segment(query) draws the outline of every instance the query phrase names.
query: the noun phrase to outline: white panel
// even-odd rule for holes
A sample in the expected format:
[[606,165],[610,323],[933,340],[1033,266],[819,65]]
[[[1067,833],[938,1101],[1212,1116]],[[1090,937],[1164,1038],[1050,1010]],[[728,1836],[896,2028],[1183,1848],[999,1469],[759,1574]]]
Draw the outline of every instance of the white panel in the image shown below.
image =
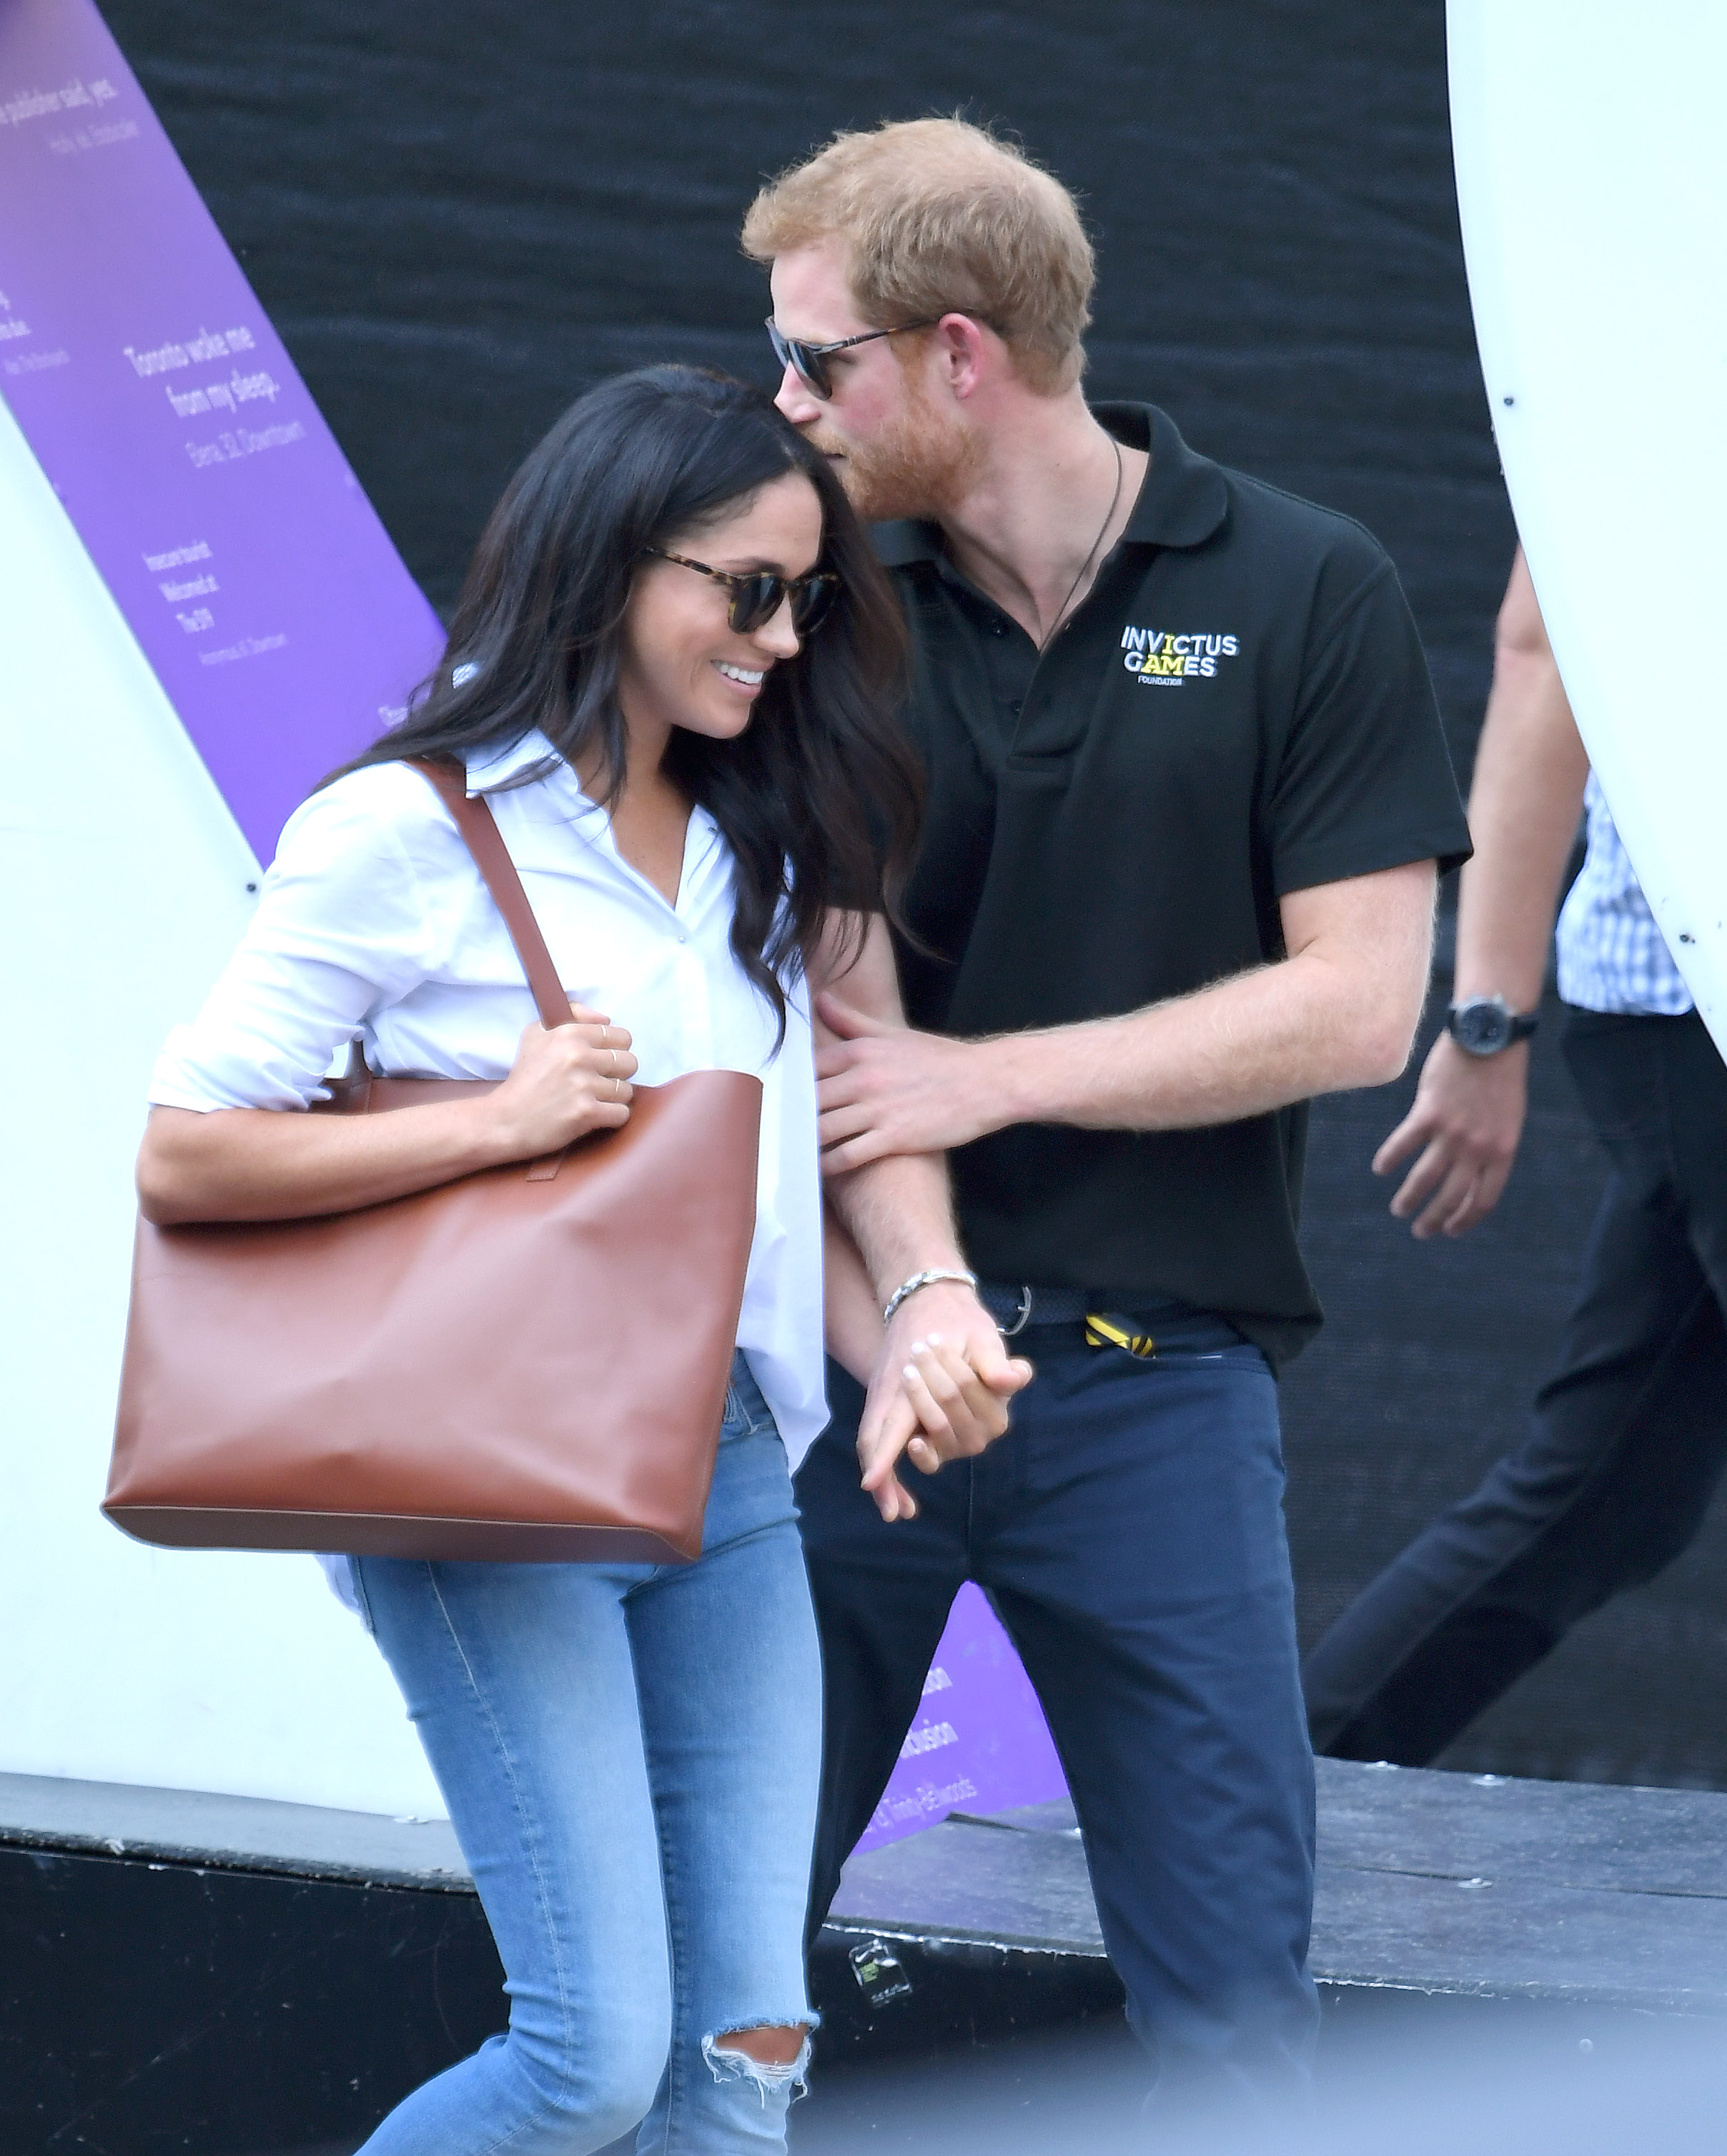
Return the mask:
[[151,1551],[125,1537],[100,1517],[125,1315],[133,1209],[131,1176],[152,1057],[168,1026],[194,1012],[243,926],[259,868],[3,403],[0,406],[0,920],[4,921],[3,1161],[0,1161],[0,1768],[441,1817],[443,1809],[392,1678],[358,1622],[333,1599],[311,1558]]
[[1453,128],[1463,237],[1478,338],[1507,483],[1548,630],[1584,738],[1655,914],[1719,1045],[1727,1043],[1727,705],[1718,646],[1727,608],[1727,282],[1722,252],[1727,223],[1727,9],[1717,0],[1451,0],[1448,13]]

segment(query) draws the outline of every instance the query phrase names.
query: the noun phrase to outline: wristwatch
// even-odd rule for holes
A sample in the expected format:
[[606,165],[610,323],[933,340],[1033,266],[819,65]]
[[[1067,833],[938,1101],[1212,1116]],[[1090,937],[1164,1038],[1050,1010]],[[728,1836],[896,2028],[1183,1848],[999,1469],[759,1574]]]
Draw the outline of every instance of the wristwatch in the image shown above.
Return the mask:
[[1514,1013],[1503,995],[1473,997],[1449,1009],[1445,1029],[1465,1053],[1481,1059],[1496,1055],[1516,1043],[1529,1039],[1537,1030],[1537,1015]]

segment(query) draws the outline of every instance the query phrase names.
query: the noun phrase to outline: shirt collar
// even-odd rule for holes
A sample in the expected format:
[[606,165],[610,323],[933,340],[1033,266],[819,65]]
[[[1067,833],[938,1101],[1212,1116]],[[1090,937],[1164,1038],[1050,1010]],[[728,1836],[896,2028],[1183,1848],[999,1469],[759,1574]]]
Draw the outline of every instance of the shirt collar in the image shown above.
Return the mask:
[[532,727],[518,740],[505,746],[479,752],[466,762],[466,790],[470,797],[507,788],[535,767],[542,764],[565,769],[563,759],[542,731]]
[[1189,449],[1173,421],[1159,408],[1145,403],[1107,403],[1094,407],[1094,415],[1108,431],[1129,445],[1150,449],[1152,462],[1123,536],[1125,542],[1181,548],[1198,547],[1217,532],[1227,511],[1227,487],[1222,467]]
[[[1222,466],[1190,449],[1173,422],[1156,407],[1140,403],[1110,402],[1091,408],[1101,424],[1125,445],[1150,449],[1151,465],[1122,538],[1128,543],[1180,547],[1197,547],[1213,536],[1227,511],[1227,484]],[[920,561],[940,561],[945,552],[940,525],[932,521],[904,520],[873,527],[878,554],[888,567],[903,567]]]
[[[541,778],[562,782],[574,794],[582,813],[603,813],[583,791],[578,776],[543,732],[536,727],[507,747],[481,752],[466,765],[466,791],[470,798],[510,788],[537,766],[547,766]],[[690,824],[694,843],[686,856],[686,866],[692,869],[706,857],[719,834],[719,826],[707,808],[698,803],[692,805]]]

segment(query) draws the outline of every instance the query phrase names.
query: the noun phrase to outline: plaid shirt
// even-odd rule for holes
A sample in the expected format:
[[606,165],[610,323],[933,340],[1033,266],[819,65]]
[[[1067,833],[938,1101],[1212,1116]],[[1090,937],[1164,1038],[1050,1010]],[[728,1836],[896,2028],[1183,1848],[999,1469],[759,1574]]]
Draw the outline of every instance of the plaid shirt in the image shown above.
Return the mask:
[[1591,772],[1585,792],[1588,841],[1585,862],[1564,904],[1557,926],[1558,988],[1566,1003],[1601,1013],[1678,1016],[1694,1009],[1693,1000],[1668,949],[1617,831],[1599,782]]

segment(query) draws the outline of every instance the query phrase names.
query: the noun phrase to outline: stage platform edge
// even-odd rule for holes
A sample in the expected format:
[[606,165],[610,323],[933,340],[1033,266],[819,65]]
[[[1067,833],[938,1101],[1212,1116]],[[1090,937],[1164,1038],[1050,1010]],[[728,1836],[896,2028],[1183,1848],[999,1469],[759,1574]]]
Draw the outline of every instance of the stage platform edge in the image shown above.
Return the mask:
[[[500,1973],[472,1883],[448,1824],[125,1785],[0,1775],[0,2144],[128,2149],[131,2155],[229,2156],[356,2138],[407,2088],[471,2049],[504,2022]],[[1333,2030],[1396,2016],[1535,2015],[1588,2041],[1627,2018],[1683,2015],[1727,2025],[1727,1794],[1525,1781],[1319,1762],[1320,1860],[1312,1962]],[[828,2061],[976,2042],[1120,2008],[1070,1808],[1060,1802],[981,1819],[965,1815],[853,1860],[812,1959]]]

